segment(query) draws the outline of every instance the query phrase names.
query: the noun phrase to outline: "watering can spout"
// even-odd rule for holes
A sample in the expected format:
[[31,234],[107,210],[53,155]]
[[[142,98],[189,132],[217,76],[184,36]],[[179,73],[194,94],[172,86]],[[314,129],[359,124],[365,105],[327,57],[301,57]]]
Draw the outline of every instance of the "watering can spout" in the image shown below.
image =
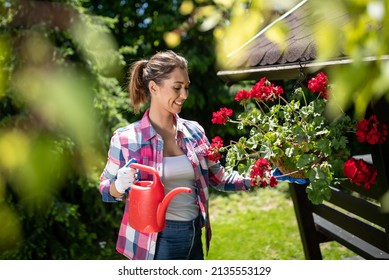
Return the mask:
[[163,227],[165,223],[165,220],[167,208],[172,199],[178,194],[183,193],[190,193],[193,191],[189,188],[185,187],[179,187],[172,190],[168,193],[166,195],[160,204],[158,208],[157,215],[157,221],[159,226]]

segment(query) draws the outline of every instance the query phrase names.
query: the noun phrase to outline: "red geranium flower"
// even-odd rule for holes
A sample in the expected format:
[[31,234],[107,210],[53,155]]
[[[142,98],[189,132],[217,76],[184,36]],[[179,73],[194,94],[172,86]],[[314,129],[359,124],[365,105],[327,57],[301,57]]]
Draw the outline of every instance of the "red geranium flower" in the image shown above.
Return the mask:
[[250,98],[250,95],[248,91],[244,89],[242,90],[241,90],[237,92],[235,97],[235,101],[242,101],[246,100]]
[[207,151],[207,155],[210,161],[211,160],[216,162],[221,159],[221,154],[219,150],[223,147],[223,141],[221,137],[217,136],[212,139],[212,142],[210,146]]
[[249,93],[250,98],[254,98],[259,99],[262,101],[270,101],[274,100],[284,93],[283,89],[279,86],[275,86],[275,85],[271,83],[264,77],[258,82],[254,85]]
[[225,124],[229,116],[230,117],[231,117],[233,113],[233,111],[234,110],[223,107],[225,108],[220,108],[220,110],[216,112],[213,112],[212,123],[217,124]]
[[329,88],[327,87],[328,79],[326,75],[322,72],[320,72],[313,78],[308,82],[308,89],[310,89],[312,93],[318,93],[325,99],[329,98],[328,97],[329,92]]
[[265,159],[261,158],[256,161],[254,165],[252,166],[250,175],[251,181],[251,186],[259,186],[263,187],[268,186],[275,187],[278,183],[278,182],[275,177],[271,175],[271,168],[272,170],[270,163]]
[[371,185],[375,183],[376,178],[377,174],[377,171],[374,166],[368,163],[361,159],[349,158],[344,164],[344,169],[343,169],[345,176],[358,186],[362,186],[366,189],[370,189]]
[[364,143],[362,142],[366,142],[370,144],[382,144],[386,141],[388,133],[388,126],[385,124],[380,123],[375,115],[372,115],[369,119],[369,120],[364,119],[359,122],[358,123],[356,127],[357,127],[356,136],[359,142]]

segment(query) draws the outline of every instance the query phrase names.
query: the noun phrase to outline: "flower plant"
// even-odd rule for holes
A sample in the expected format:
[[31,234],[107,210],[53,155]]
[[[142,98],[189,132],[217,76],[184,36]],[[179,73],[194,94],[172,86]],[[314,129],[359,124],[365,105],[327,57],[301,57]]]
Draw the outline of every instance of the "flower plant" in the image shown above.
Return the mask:
[[218,136],[214,137],[207,154],[210,159],[216,161],[224,157],[227,170],[237,169],[240,174],[251,178],[251,187],[273,187],[277,185],[279,180],[307,184],[308,197],[315,205],[331,198],[330,186],[342,180],[350,180],[359,186],[369,189],[371,185],[375,183],[377,172],[373,165],[362,160],[351,157],[349,146],[350,139],[355,138],[360,142],[365,142],[369,144],[381,144],[387,139],[388,131],[388,126],[379,122],[374,115],[358,122],[345,113],[332,120],[326,117],[326,106],[329,98],[333,98],[327,76],[321,72],[309,80],[306,87],[302,86],[294,89],[291,93],[287,94],[282,87],[275,85],[264,77],[249,90],[241,89],[236,94],[234,99],[244,107],[235,120],[233,110],[225,107],[213,113],[212,122],[219,125],[233,124],[242,132],[238,141],[232,140],[228,145],[224,145],[222,138]]

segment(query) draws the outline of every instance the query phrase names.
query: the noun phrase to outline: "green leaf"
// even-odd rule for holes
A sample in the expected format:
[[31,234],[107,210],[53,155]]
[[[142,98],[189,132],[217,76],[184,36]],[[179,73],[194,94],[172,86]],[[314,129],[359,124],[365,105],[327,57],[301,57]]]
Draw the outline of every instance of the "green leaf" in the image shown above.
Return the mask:
[[296,163],[296,167],[300,169],[303,168],[310,167],[310,165],[316,161],[317,161],[317,156],[313,154],[304,154],[299,157],[297,162]]
[[318,141],[317,141],[316,145],[317,150],[318,150],[326,156],[326,157],[331,155],[332,154],[331,143],[329,139],[322,139]]
[[291,157],[295,155],[295,149],[292,145],[292,147],[290,147],[286,149],[285,150],[285,154],[287,157]]
[[255,134],[257,135],[254,135],[248,139],[247,138],[246,144],[249,148],[254,149],[256,149],[258,145],[259,143],[260,145],[261,140],[261,136],[259,134]]
[[306,141],[307,141],[307,135],[303,128],[299,125],[295,125],[294,127],[293,125],[292,132],[294,136],[294,139],[300,144]]
[[343,136],[339,136],[341,137],[333,138],[331,142],[332,147],[337,150],[342,149],[346,149],[347,147],[348,141],[347,137]]
[[308,198],[312,203],[317,205],[320,204],[325,200],[329,200],[331,197],[331,191],[329,187],[323,184],[315,184],[311,183],[307,188],[306,190],[308,197]]

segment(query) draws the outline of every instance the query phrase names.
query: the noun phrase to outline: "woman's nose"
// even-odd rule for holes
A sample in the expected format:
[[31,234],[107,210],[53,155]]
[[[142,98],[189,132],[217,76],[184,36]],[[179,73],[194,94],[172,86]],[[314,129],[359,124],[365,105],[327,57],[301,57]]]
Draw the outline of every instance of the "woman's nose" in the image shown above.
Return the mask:
[[187,99],[189,94],[189,90],[187,89],[183,89],[182,91],[181,89],[180,97],[184,99]]

